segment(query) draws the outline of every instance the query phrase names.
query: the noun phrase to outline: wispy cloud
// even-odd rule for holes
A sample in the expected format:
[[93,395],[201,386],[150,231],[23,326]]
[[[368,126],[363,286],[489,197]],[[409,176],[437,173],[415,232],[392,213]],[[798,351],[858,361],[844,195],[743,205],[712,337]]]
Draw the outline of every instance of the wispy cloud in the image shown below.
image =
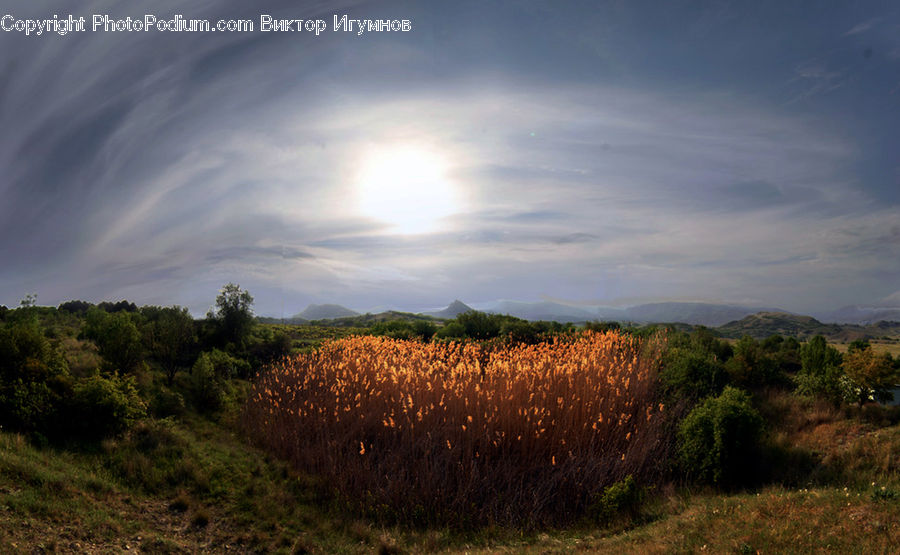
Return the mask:
[[866,21],[857,24],[843,34],[843,36],[850,36],[858,34],[863,33],[869,30],[879,22],[882,18],[873,18]]

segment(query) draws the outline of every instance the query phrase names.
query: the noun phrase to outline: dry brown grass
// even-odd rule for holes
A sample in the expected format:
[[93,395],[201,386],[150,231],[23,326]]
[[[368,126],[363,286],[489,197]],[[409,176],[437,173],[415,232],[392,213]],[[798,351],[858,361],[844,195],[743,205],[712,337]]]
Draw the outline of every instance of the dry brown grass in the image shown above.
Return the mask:
[[344,495],[379,516],[410,522],[441,522],[468,526],[492,523],[526,525],[568,522],[581,514],[601,489],[631,473],[640,480],[650,478],[669,447],[661,432],[663,406],[655,403],[652,355],[642,357],[640,341],[615,333],[587,333],[542,344],[485,350],[472,343],[426,344],[372,337],[356,337],[329,343],[317,352],[293,358],[263,373],[255,384],[244,413],[244,424],[249,436],[302,469],[330,477]]

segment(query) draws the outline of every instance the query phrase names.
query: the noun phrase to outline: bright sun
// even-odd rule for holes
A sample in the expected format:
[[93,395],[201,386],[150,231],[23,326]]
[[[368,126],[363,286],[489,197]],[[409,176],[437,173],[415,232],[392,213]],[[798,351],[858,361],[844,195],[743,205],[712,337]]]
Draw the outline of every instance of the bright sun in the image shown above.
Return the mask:
[[391,225],[393,231],[403,234],[427,233],[439,229],[442,219],[458,211],[457,192],[447,176],[447,163],[439,154],[426,148],[412,145],[387,145],[370,150],[362,160],[357,180],[359,208],[365,216]]

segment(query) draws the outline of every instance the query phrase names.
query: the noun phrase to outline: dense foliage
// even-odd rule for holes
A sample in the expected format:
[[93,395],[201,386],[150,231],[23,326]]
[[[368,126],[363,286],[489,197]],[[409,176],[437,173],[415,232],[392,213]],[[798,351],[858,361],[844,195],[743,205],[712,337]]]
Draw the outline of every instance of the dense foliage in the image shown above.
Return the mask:
[[[303,470],[331,479],[339,499],[361,513],[405,523],[450,522],[463,527],[492,522],[529,526],[591,518],[607,527],[638,521],[644,501],[655,486],[696,482],[723,488],[753,487],[765,480],[794,484],[815,479],[816,457],[785,444],[783,433],[775,431],[798,405],[816,411],[846,411],[873,422],[897,422],[900,412],[878,408],[900,381],[898,361],[861,340],[852,342],[844,355],[819,335],[803,342],[791,337],[723,339],[712,329],[679,325],[634,327],[613,322],[591,322],[582,327],[470,311],[448,320],[392,313],[388,319],[369,318],[356,327],[261,324],[252,316],[252,295],[230,283],[218,294],[215,311],[197,320],[183,307],[138,306],[125,300],[95,304],[74,300],[55,308],[37,306],[33,295],[12,310],[0,306],[0,428],[25,434],[34,443],[76,448],[117,437],[126,444],[141,443],[142,430],[161,430],[161,422],[232,421],[243,406],[246,435]],[[138,450],[117,462],[123,476],[148,476],[158,449]],[[175,483],[198,470],[168,468],[161,475]]]

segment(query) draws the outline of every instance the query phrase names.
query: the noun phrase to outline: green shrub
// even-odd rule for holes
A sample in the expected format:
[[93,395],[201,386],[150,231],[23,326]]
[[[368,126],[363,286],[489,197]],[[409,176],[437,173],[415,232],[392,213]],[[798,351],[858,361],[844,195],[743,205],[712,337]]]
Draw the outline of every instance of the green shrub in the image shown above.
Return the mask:
[[214,412],[220,410],[232,393],[232,387],[229,380],[236,375],[240,366],[240,359],[236,359],[222,351],[214,350],[209,353],[205,352],[200,355],[191,370],[188,380],[188,388],[195,407],[202,412]]
[[151,393],[148,407],[151,414],[158,418],[163,418],[171,416],[179,417],[183,415],[186,409],[184,397],[178,392],[166,387],[158,386]]
[[466,337],[466,330],[463,325],[455,321],[451,321],[444,325],[444,326],[437,330],[435,336],[441,339],[461,339]]
[[741,387],[753,388],[763,386],[782,385],[791,383],[781,375],[779,367],[776,362],[763,348],[757,340],[749,336],[744,336],[733,346],[733,356],[726,362],[726,367],[731,383]]
[[851,383],[840,366],[830,365],[816,371],[810,371],[802,370],[793,378],[796,385],[796,392],[804,396],[824,399],[834,404],[838,405],[849,396]]
[[464,327],[466,336],[473,339],[481,340],[490,339],[499,336],[501,327],[505,317],[499,315],[486,313],[473,310],[457,315],[456,321]]
[[847,382],[845,389],[845,399],[856,403],[860,406],[869,401],[888,402],[893,400],[893,394],[891,390],[900,378],[900,374],[894,369],[892,357],[887,353],[876,355],[867,343],[856,342],[855,348],[849,350],[843,361],[842,368],[847,378]]
[[625,479],[605,488],[595,503],[589,509],[591,515],[601,523],[609,523],[619,518],[627,518],[634,519],[639,516],[640,508],[645,494],[629,474]]
[[763,428],[763,420],[757,411],[752,407],[749,395],[743,391],[729,386],[717,397],[707,399],[691,411],[678,428],[678,450],[679,462],[686,476],[694,480],[728,487],[741,485],[754,476],[754,463],[760,454]]
[[414,333],[418,336],[422,338],[423,341],[430,341],[437,331],[436,325],[432,322],[425,320],[417,320],[412,325]]
[[133,377],[122,377],[115,374],[107,377],[97,375],[83,379],[75,383],[69,410],[70,417],[67,427],[72,434],[78,437],[95,440],[120,434],[130,428],[133,424],[146,415],[146,405],[139,395]]
[[723,364],[710,355],[694,350],[680,349],[676,348],[670,350],[666,357],[659,375],[659,379],[664,391],[670,398],[696,400],[720,393],[727,381],[727,376]]
[[52,347],[45,337],[36,319],[25,319],[0,326],[0,426],[20,432],[46,434],[54,429],[62,402],[71,396],[71,381],[65,359]]
[[99,354],[104,362],[104,369],[110,371],[133,372],[143,360],[143,346],[140,333],[131,312],[125,311],[109,313],[99,308],[93,308],[88,311],[85,325],[83,331],[83,336],[96,344]]
[[392,321],[378,322],[371,326],[370,333],[373,335],[390,337],[396,339],[410,340],[416,336],[412,323],[402,320],[390,320]]

